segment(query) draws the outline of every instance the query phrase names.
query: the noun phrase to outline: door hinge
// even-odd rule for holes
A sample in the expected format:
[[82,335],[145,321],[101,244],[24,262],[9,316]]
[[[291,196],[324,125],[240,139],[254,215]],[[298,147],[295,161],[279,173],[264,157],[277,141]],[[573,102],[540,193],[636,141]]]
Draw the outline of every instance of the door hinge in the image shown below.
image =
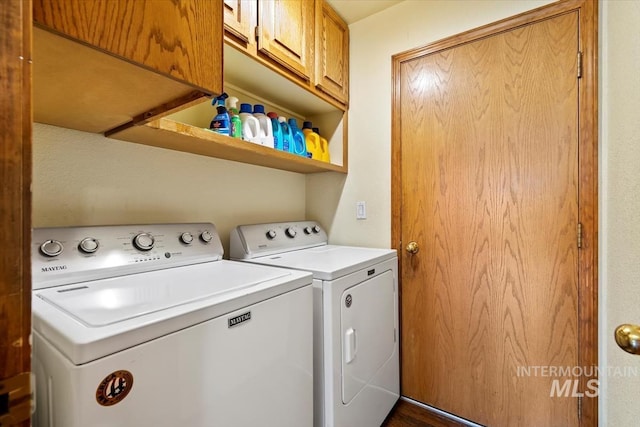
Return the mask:
[[577,407],[578,415],[578,419],[581,419],[582,417],[582,396],[578,396],[577,401]]
[[577,77],[578,79],[582,78],[583,59],[583,55],[582,52],[578,52],[577,57]]
[[256,26],[254,32],[254,36],[256,41],[258,41],[259,40],[260,28],[259,26]]
[[582,225],[583,224],[579,223],[577,225],[577,246],[578,248],[582,248],[582,236],[583,234]]
[[31,373],[27,372],[0,381],[0,426],[10,426],[29,419],[32,409]]
[[396,342],[397,338],[397,332],[395,328],[394,329],[394,342]]

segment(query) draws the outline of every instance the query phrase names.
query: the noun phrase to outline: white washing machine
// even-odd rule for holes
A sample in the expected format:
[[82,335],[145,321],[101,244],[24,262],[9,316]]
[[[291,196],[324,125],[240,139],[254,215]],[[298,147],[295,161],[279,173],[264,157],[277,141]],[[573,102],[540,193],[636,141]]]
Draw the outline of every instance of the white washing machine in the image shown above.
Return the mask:
[[326,232],[315,221],[260,224],[238,226],[231,233],[230,254],[232,259],[264,265],[292,268],[313,273],[314,311],[314,426],[319,427],[373,427],[381,424],[399,398],[399,350],[397,256],[395,250],[328,245]]
[[33,424],[38,427],[202,427],[309,426],[313,425],[312,278],[310,273],[222,260],[223,249],[213,224],[204,223],[56,228],[34,229],[32,246],[34,370],[36,377],[36,411]]

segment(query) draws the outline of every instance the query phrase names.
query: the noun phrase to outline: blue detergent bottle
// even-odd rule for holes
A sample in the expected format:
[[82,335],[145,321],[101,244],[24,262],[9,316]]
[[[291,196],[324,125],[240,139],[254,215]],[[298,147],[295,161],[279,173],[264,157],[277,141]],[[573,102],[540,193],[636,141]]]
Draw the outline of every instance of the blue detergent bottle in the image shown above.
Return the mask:
[[278,120],[278,114],[274,112],[270,112],[266,114],[270,118],[272,125],[273,134],[274,142],[274,148],[279,150],[283,150],[283,136],[282,129]]
[[278,119],[281,129],[283,137],[283,141],[282,150],[286,152],[293,152],[291,148],[294,145],[293,140],[293,135],[285,117],[279,116]]
[[217,97],[212,100],[212,105],[217,105],[217,113],[210,123],[209,128],[213,131],[220,134],[228,136],[232,135],[231,134],[231,124],[230,117],[225,106],[225,101],[228,97],[227,93],[223,93]]
[[290,147],[290,152],[304,157],[308,157],[306,146],[306,141],[304,133],[298,128],[296,118],[289,118],[288,121],[289,127],[291,131],[293,143]]

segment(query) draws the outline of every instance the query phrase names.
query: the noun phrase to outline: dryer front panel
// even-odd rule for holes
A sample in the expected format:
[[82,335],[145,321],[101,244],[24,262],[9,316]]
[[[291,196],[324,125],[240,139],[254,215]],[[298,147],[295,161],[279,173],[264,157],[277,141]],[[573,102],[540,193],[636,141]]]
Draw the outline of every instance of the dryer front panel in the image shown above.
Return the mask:
[[347,404],[369,383],[384,364],[393,356],[396,345],[395,316],[394,276],[392,271],[386,271],[378,275],[345,290],[341,296],[341,306],[340,310],[342,351],[342,403]]

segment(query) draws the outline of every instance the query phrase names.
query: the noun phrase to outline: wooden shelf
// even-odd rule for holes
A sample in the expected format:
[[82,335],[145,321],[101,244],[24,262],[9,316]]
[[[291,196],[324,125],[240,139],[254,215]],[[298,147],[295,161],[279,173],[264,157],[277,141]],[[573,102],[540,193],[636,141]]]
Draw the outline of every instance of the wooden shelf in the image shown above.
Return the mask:
[[300,173],[312,173],[332,171],[343,173],[347,173],[347,167],[310,159],[218,134],[202,128],[179,122],[166,118],[162,118],[143,125],[132,126],[107,136],[112,138],[152,146],[256,165]]

